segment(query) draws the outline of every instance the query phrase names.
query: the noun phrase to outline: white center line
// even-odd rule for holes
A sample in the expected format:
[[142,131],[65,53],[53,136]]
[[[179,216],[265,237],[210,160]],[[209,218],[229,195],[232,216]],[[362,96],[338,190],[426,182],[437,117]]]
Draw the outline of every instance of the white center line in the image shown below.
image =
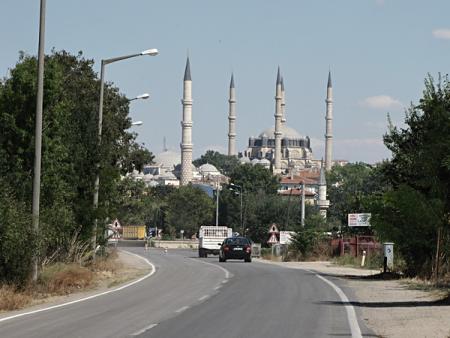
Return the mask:
[[218,290],[223,286],[219,285],[215,287],[214,290]]
[[190,307],[188,306],[184,306],[175,311],[176,313],[180,313],[188,309]]
[[159,324],[151,324],[146,327],[130,335],[132,336],[136,336],[140,335],[149,330],[158,325]]

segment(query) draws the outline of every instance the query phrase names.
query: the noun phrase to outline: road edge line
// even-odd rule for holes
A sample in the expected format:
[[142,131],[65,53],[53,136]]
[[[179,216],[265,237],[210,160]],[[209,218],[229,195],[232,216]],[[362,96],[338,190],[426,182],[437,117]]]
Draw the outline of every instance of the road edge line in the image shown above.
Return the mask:
[[362,338],[361,330],[359,325],[354,307],[350,303],[348,298],[342,290],[335,284],[329,280],[325,278],[315,271],[307,269],[302,270],[312,273],[317,277],[326,283],[334,289],[334,290],[339,296],[341,300],[344,304],[346,310],[348,323],[350,327],[352,338]]
[[218,268],[222,270],[225,274],[225,278],[228,279],[234,276],[233,275],[229,270],[228,270],[219,265],[208,262],[202,261],[203,260],[198,260],[194,258],[189,258],[192,260],[196,262],[198,262],[204,264],[213,266]]
[[86,297],[68,302],[44,308],[31,311],[25,312],[10,316],[2,318],[0,318],[0,322],[5,322],[5,321],[25,316],[47,311],[54,309],[63,307],[95,298],[122,290],[140,282],[148,278],[153,275],[156,271],[155,266],[146,258],[141,256],[124,250],[120,250],[120,251],[137,257],[143,260],[150,266],[152,270],[146,275],[138,279],[127,284],[123,285],[111,290],[106,291]]

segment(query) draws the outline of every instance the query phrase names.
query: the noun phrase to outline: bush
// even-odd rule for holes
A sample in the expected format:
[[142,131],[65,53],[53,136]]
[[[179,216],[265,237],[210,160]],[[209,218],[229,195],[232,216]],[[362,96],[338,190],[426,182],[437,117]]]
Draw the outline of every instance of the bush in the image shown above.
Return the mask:
[[323,231],[312,228],[300,228],[297,232],[293,237],[290,247],[298,256],[301,259],[305,259],[313,256],[325,254],[328,256],[329,246],[325,246],[325,253],[324,250],[323,242],[325,238]]
[[65,264],[57,263],[55,264],[44,268],[39,277],[39,283],[44,292],[56,294],[67,294],[73,291],[90,286],[93,280],[93,272],[86,267],[82,267],[76,264],[71,264],[67,265]]
[[33,252],[35,252],[36,242],[36,236],[33,236],[32,223],[28,206],[16,200],[11,190],[7,189],[0,179],[0,186],[2,186],[0,193],[0,282],[11,283],[20,286],[25,285],[30,275]]
[[0,311],[10,311],[20,309],[30,303],[32,298],[27,293],[18,291],[15,287],[8,285],[4,285],[0,287]]

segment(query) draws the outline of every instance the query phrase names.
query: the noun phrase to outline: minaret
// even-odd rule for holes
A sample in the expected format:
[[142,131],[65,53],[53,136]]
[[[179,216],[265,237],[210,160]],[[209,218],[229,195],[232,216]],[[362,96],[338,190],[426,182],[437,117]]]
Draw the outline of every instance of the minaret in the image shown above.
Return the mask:
[[281,114],[282,112],[281,123],[283,125],[285,125],[286,121],[285,110],[285,96],[284,83],[284,79],[285,78],[281,77],[281,92],[282,96],[281,103]]
[[275,128],[274,132],[275,140],[275,148],[274,165],[274,169],[273,171],[276,175],[281,173],[281,130],[282,108],[281,103],[282,102],[281,79],[280,72],[280,68],[278,67],[277,79],[276,86],[276,91],[275,100],[276,104],[275,109]]
[[229,122],[228,141],[228,156],[236,156],[236,126],[235,128],[236,114],[235,108],[236,102],[235,92],[234,77],[232,73],[231,78],[229,92],[229,113],[228,118]]
[[330,71],[328,76],[327,93],[327,97],[325,101],[326,103],[326,118],[325,116],[326,123],[325,146],[325,169],[328,171],[332,168],[332,141],[333,137],[332,132],[332,111],[333,107],[332,90],[331,73]]
[[192,151],[193,147],[192,140],[192,82],[191,78],[189,56],[187,59],[184,77],[183,97],[181,101],[183,106],[183,115],[181,124],[182,128],[182,141],[180,146],[181,148],[181,174],[180,185],[187,185],[192,179]]
[[327,210],[329,207],[330,202],[327,198],[327,188],[325,174],[325,169],[323,165],[323,159],[320,170],[319,189],[319,198],[317,202],[317,203],[319,207],[320,213],[325,219],[327,216]]

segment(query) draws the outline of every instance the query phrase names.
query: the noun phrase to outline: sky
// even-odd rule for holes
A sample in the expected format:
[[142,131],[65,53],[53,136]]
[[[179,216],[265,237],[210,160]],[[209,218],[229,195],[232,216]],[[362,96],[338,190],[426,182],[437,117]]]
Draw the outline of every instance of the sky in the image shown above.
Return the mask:
[[[390,153],[383,144],[382,137],[387,129],[387,113],[396,125],[403,126],[406,108],[420,99],[428,72],[437,79],[439,73],[448,74],[450,60],[450,0],[281,0],[275,1],[253,0],[169,0],[161,1],[139,0],[47,0],[45,49],[47,53],[54,49],[77,53],[81,50],[86,58],[95,60],[95,70],[99,72],[100,60],[135,53],[151,48],[157,48],[161,54],[154,57],[144,56],[111,64],[106,67],[106,80],[115,84],[129,99],[148,91],[151,99],[133,101],[130,105],[130,118],[143,121],[143,125],[132,129],[139,134],[137,140],[156,154],[162,151],[164,136],[170,149],[180,151],[183,75],[187,54],[190,58],[193,86],[193,129],[194,159],[209,149],[227,153],[228,90],[231,73],[234,73],[237,101],[237,148],[244,151],[249,138],[274,125],[276,71],[279,65],[285,82],[287,125],[310,137],[315,159],[324,157],[325,100],[328,71],[331,70],[334,94],[333,129],[334,141],[333,158],[374,163],[390,157]],[[38,48],[39,0],[0,0],[0,77],[9,77],[9,70],[17,63],[20,50],[35,56]]]

